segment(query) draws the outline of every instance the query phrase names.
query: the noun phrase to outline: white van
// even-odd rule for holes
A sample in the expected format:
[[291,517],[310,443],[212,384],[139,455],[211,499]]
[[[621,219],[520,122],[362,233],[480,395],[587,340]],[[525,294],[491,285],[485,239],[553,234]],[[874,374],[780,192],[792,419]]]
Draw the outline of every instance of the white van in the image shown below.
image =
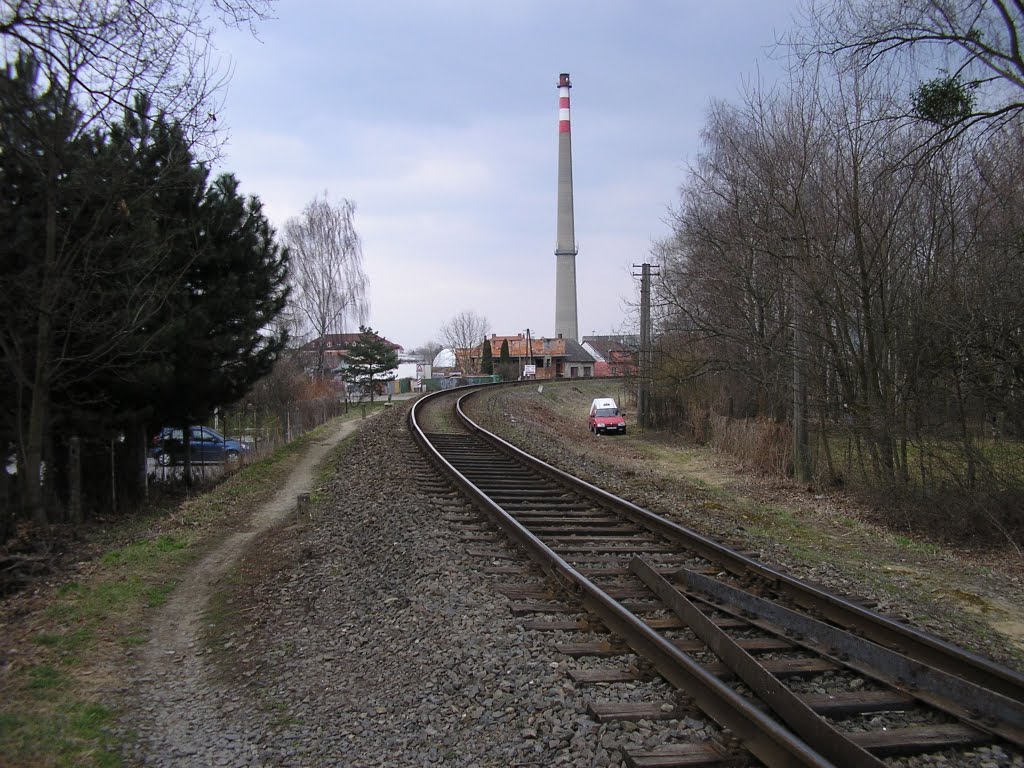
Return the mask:
[[606,434],[616,432],[625,434],[626,428],[625,422],[613,398],[595,398],[590,407],[588,419],[588,424],[590,431],[596,434]]

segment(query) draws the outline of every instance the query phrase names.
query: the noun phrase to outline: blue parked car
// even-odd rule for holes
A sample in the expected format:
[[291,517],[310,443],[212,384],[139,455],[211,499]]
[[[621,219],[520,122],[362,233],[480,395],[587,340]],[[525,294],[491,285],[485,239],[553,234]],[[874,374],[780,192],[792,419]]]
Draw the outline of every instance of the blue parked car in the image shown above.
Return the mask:
[[[249,446],[237,440],[227,438],[212,428],[199,426],[190,427],[189,444],[191,462],[195,464],[206,463],[216,463],[236,461],[249,452]],[[183,463],[185,456],[184,436],[181,428],[163,428],[153,439],[148,453],[162,466]]]

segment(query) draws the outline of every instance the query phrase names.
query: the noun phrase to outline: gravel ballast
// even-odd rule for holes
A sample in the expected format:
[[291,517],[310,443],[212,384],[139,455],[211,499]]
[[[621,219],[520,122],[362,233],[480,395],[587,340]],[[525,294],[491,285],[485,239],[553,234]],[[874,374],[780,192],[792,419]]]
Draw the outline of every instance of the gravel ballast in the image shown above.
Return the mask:
[[[541,583],[540,577],[485,574],[486,565],[524,563],[495,535],[493,544],[459,539],[460,530],[479,537],[481,520],[455,493],[432,490],[421,480],[432,471],[412,443],[406,426],[407,406],[398,405],[363,423],[357,435],[332,459],[333,469],[316,490],[312,516],[292,519],[255,539],[236,572],[216,585],[220,593],[200,635],[183,651],[155,666],[139,653],[121,732],[129,743],[124,756],[129,764],[152,766],[568,766],[625,767],[625,751],[674,742],[721,740],[720,730],[662,682],[589,686],[576,685],[568,674],[569,669],[603,662],[591,659],[572,660],[556,651],[555,643],[596,639],[583,634],[526,630],[498,587],[514,583]],[[585,713],[589,700],[676,701],[684,714],[674,720],[599,723]],[[1018,757],[983,749],[965,765],[1024,766]],[[509,559],[492,559],[470,554],[471,549],[504,550]],[[900,766],[953,765],[930,758],[901,760]]]
[[[469,555],[450,518],[473,519],[473,512],[454,495],[422,492],[414,473],[429,471],[408,437],[403,406],[369,420],[345,450],[331,477],[321,487],[312,520],[294,521],[263,536],[251,549],[228,601],[239,622],[237,629],[198,641],[162,676],[140,669],[125,726],[137,736],[125,757],[146,766],[543,766],[623,766],[623,746],[654,746],[667,740],[704,740],[718,730],[698,716],[658,722],[598,724],[586,715],[586,694],[565,673],[573,662],[553,648],[569,634],[525,630],[496,586],[513,582],[513,577],[483,574],[487,560]],[[618,695],[639,696],[634,685]],[[673,693],[660,683],[661,699]]]

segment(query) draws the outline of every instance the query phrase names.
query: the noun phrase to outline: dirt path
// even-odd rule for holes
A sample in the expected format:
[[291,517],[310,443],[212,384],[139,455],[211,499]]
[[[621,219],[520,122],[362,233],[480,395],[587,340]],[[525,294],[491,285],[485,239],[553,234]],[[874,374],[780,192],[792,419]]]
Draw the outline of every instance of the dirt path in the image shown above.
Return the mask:
[[311,490],[316,468],[334,446],[358,428],[360,421],[347,421],[321,439],[312,443],[284,485],[270,501],[253,512],[245,529],[231,535],[187,572],[173,594],[154,621],[151,638],[142,658],[155,676],[172,675],[178,679],[198,671],[198,667],[187,663],[190,656],[193,660],[197,657],[193,651],[202,615],[217,584],[242,554],[252,539],[278,522],[295,509],[298,494]]

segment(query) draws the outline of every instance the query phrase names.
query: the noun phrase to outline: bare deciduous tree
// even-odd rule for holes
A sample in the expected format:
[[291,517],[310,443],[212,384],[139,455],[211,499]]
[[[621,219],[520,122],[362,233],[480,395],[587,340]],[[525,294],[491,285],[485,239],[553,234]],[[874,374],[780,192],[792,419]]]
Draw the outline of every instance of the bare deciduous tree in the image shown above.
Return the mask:
[[322,375],[327,334],[345,332],[346,320],[352,319],[358,325],[365,323],[368,311],[368,279],[363,271],[361,243],[354,224],[355,204],[346,199],[335,205],[330,202],[325,191],[324,198],[317,197],[306,206],[301,216],[290,219],[285,225],[283,232],[284,240],[290,251],[291,279],[293,290],[291,302],[311,333],[316,346],[316,371]]
[[[864,86],[852,81],[842,94],[794,89],[787,94],[751,94],[738,109],[720,105],[713,111],[705,135],[709,142],[677,220],[677,241],[665,249],[663,302],[680,316],[671,328],[700,343],[700,353],[681,373],[719,372],[718,380],[727,386],[731,412],[780,418],[793,411],[794,431],[804,424],[794,410],[806,411],[805,381],[826,382],[844,388],[843,400],[864,403],[865,445],[874,449],[875,465],[892,471],[891,437],[883,431],[893,421],[894,385],[881,360],[891,360],[892,305],[905,295],[891,284],[897,258],[879,258],[879,250],[895,247],[884,238],[904,206],[897,193],[908,186],[886,178],[899,170],[879,163],[878,155],[891,150],[882,124],[872,121]],[[831,401],[825,388],[810,388],[818,413]]]
[[444,347],[443,345],[432,340],[430,340],[419,347],[409,350],[409,354],[417,358],[417,360],[428,364],[432,364],[434,360]]
[[478,315],[472,311],[462,311],[442,326],[439,332],[441,338],[446,347],[451,348],[456,359],[457,364],[464,373],[479,373],[479,355],[474,363],[472,353],[478,349],[490,331],[489,321],[485,317]]
[[1022,302],[1020,218],[1024,205],[1017,159],[1023,147],[1019,123],[963,131],[930,144],[930,126],[889,121],[899,95],[882,63],[866,69],[837,58],[818,61],[819,71],[766,94],[751,93],[740,106],[716,105],[704,129],[705,148],[681,189],[681,203],[673,215],[673,235],[658,250],[661,349],[659,379],[665,393],[681,400],[679,421],[699,425],[715,419],[688,418],[684,409],[696,405],[716,415],[758,416],[780,423],[799,402],[798,372],[807,392],[818,477],[880,489],[894,489],[948,505],[955,497],[985,512],[963,528],[987,524],[996,531],[1020,531],[1020,469],[984,443],[1024,431],[1024,306]]

